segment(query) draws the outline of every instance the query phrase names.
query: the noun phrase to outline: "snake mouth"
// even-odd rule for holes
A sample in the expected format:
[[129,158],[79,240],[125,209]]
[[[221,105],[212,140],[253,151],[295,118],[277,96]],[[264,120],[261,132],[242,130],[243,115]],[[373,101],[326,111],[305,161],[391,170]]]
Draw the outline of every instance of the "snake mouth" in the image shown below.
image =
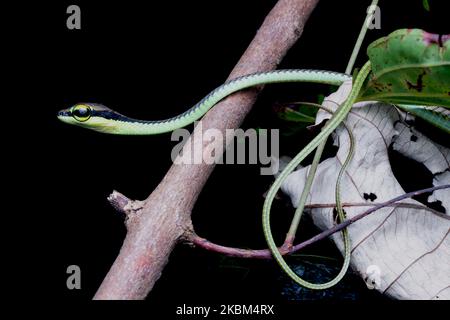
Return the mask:
[[62,110],[58,112],[57,115],[58,118],[65,117],[66,117],[70,116],[70,112],[67,110]]
[[58,120],[59,120],[65,123],[69,123],[70,125],[72,117],[69,111],[67,110],[62,110],[58,112],[57,115]]

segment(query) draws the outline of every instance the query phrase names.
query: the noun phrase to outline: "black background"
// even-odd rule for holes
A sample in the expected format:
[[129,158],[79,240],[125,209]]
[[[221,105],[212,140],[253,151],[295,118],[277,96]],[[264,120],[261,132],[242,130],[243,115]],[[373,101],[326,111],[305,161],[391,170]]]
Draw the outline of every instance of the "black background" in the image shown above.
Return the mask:
[[[13,180],[5,179],[9,191],[4,228],[14,234],[5,245],[12,255],[5,264],[11,269],[5,274],[20,296],[41,299],[88,300],[92,297],[118,253],[125,233],[122,217],[113,211],[105,199],[114,188],[133,199],[144,199],[154,189],[171,164],[170,153],[173,146],[169,134],[145,137],[125,137],[104,135],[59,123],[55,115],[57,111],[80,101],[100,102],[131,117],[146,119],[166,118],[182,112],[224,81],[276,1],[272,0],[237,1],[202,1],[146,1],[62,1],[18,4],[2,13],[7,19],[5,54],[7,87],[4,116],[5,142],[12,155],[12,164],[5,167],[5,177],[12,173]],[[175,251],[147,301],[158,303],[220,303],[228,300],[265,303],[285,301],[280,293],[280,271],[270,262],[232,260],[181,245]],[[194,209],[193,222],[199,234],[221,244],[257,248],[264,246],[260,220],[263,194],[269,187],[272,178],[259,176],[259,166],[227,166],[216,167]],[[310,68],[344,71],[370,1],[343,1],[322,0],[311,17],[300,40],[283,61],[279,68]],[[431,0],[431,12],[424,11],[421,0],[381,1],[381,30],[369,31],[364,45],[399,28],[415,27],[438,33],[450,33],[445,1]],[[310,100],[327,87],[282,85],[266,88],[243,127],[278,127],[271,107],[276,101]],[[80,265],[82,272],[82,290],[66,290],[66,267],[72,264]],[[71,4],[79,4],[82,14],[82,30],[66,29],[66,7]],[[281,154],[292,154],[305,142],[298,140],[298,146],[281,144]],[[381,298],[373,292],[359,297],[363,301]],[[363,49],[356,64],[360,67],[367,58]],[[332,244],[324,244],[323,251],[334,253]],[[280,212],[292,212],[278,203]]]

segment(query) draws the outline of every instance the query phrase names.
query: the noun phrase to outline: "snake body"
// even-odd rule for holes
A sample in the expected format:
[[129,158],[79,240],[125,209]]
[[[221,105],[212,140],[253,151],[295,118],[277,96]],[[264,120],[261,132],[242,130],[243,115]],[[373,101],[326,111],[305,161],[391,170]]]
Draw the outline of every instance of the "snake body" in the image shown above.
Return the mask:
[[[58,118],[64,122],[97,131],[110,134],[133,135],[149,135],[169,132],[188,125],[199,119],[216,104],[231,94],[238,91],[255,86],[275,83],[296,82],[309,82],[336,85],[340,85],[344,82],[351,79],[350,75],[334,72],[317,70],[291,69],[251,74],[227,82],[214,90],[189,110],[175,117],[166,120],[156,121],[146,121],[128,118],[100,104],[84,103],[77,104],[58,113]],[[345,258],[343,267],[336,278],[324,284],[313,284],[302,279],[289,267],[280,253],[272,235],[270,224],[270,209],[274,198],[282,183],[298,164],[325,140],[346,117],[356,99],[365,79],[369,73],[371,68],[370,62],[367,62],[354,80],[352,90],[346,101],[336,111],[317,136],[290,162],[277,178],[268,192],[263,208],[263,230],[269,248],[273,256],[284,271],[297,283],[311,289],[325,289],[337,283],[343,276],[347,270],[350,259],[350,245],[348,237],[344,229]],[[339,220],[345,219],[340,202],[339,186],[336,190],[336,198]],[[339,175],[338,183],[351,155],[344,164]]]
[[[338,275],[332,280],[326,283],[320,284],[309,283],[298,276],[288,265],[281,254],[273,238],[270,223],[270,212],[271,206],[276,194],[284,181],[287,177],[298,165],[306,157],[325,139],[329,136],[332,132],[345,118],[354,103],[363,84],[371,69],[371,65],[368,61],[361,69],[353,83],[352,89],[347,99],[336,111],[318,135],[287,165],[272,185],[266,197],[263,208],[263,215],[262,215],[264,235],[270,250],[273,256],[282,269],[297,283],[307,288],[320,290],[328,288],[336,284],[342,278],[346,271],[348,266],[344,265]],[[346,256],[350,254],[348,241],[345,241],[345,252]],[[339,189],[337,189],[336,198],[339,198]],[[338,212],[341,218],[343,218],[343,214]]]
[[317,70],[291,69],[281,70],[252,74],[229,81],[215,89],[194,106],[185,112],[175,117],[159,121],[146,121],[129,118],[114,111],[100,104],[86,103],[77,104],[70,108],[63,110],[58,113],[58,117],[61,121],[90,129],[104,133],[126,135],[148,135],[159,134],[172,131],[186,126],[201,118],[205,113],[220,101],[231,94],[238,91],[259,85],[290,82],[307,82],[339,85],[352,78],[345,74],[334,72]]

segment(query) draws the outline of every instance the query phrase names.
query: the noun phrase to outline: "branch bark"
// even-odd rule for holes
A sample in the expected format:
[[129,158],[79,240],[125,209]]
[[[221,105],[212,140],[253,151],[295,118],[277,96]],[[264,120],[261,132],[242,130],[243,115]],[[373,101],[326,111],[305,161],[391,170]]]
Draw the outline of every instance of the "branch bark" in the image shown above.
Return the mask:
[[[203,163],[190,165],[173,165],[153,193],[145,201],[132,201],[117,193],[113,193],[110,198],[114,206],[127,214],[127,234],[119,254],[93,299],[144,299],[160,276],[163,269],[173,248],[186,232],[192,232],[191,211],[199,194],[215,166]],[[251,73],[274,70],[287,52],[301,35],[305,24],[319,0],[279,0],[268,15],[247,49],[231,73],[228,80]],[[225,135],[225,130],[238,128],[252,107],[261,88],[257,88],[237,93],[225,99],[206,114],[202,120],[203,131],[212,128],[219,129]],[[197,127],[190,139],[184,148],[201,148],[203,143]],[[210,143],[207,148],[213,148]]]

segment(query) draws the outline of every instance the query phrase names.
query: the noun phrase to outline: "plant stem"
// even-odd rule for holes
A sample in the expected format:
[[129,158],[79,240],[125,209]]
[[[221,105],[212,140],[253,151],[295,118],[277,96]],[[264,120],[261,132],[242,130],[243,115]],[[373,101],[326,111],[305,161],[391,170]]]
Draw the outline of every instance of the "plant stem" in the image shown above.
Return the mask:
[[[301,195],[300,199],[288,232],[285,239],[283,246],[288,247],[292,246],[299,225],[306,201],[310,191],[318,165],[326,143],[326,141],[323,141],[316,150],[313,162],[311,165],[304,188]],[[374,10],[368,11],[362,27],[358,38],[347,66],[345,73],[349,74],[353,68],[355,61],[360,49],[369,25],[373,18]],[[378,5],[378,0],[372,0],[372,4],[369,8],[373,8]]]
[[[305,185],[303,189],[289,230],[287,234],[284,242],[283,247],[288,248],[292,247],[295,237],[301,218],[303,212],[306,204],[307,198],[311,189],[314,178],[322,155],[327,141],[327,139],[321,143],[316,150],[313,161],[310,167]],[[294,102],[293,104],[303,104],[307,106],[313,107],[324,110],[329,113],[333,115],[333,111],[321,105],[315,103],[303,102]]]
[[[351,56],[345,71],[346,74],[351,74],[352,70],[358,54],[362,45],[364,39],[370,22],[372,21],[374,14],[374,10],[367,11],[367,15],[362,27],[360,33],[358,37]],[[374,8],[378,4],[378,0],[373,0],[371,5],[370,8]]]
[[306,202],[310,190],[312,186],[313,181],[324,149],[327,141],[326,138],[317,148],[315,153],[314,158],[309,170],[306,182],[299,200],[293,219],[291,223],[290,228],[286,236],[283,246],[290,247],[292,246],[301,218]]

